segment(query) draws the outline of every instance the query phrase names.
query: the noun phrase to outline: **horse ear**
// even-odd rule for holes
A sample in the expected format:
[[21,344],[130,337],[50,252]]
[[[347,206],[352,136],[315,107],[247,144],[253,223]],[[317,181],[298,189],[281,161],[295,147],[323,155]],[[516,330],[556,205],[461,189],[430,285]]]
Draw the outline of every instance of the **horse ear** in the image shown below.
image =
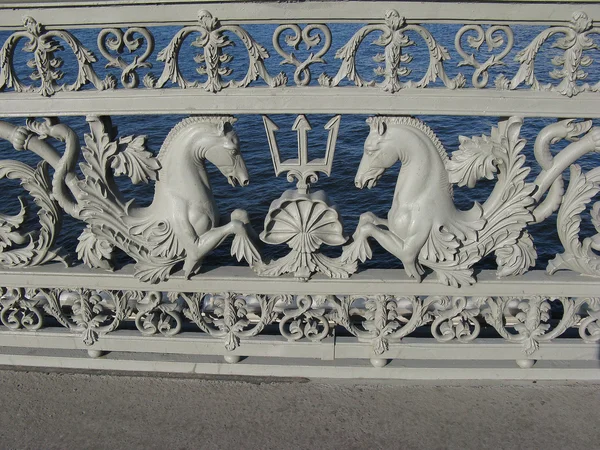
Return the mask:
[[219,136],[224,136],[225,132],[225,122],[221,121],[217,123],[217,131]]
[[380,121],[378,125],[377,130],[379,135],[382,136],[384,135],[387,129],[387,126],[385,122],[381,121]]

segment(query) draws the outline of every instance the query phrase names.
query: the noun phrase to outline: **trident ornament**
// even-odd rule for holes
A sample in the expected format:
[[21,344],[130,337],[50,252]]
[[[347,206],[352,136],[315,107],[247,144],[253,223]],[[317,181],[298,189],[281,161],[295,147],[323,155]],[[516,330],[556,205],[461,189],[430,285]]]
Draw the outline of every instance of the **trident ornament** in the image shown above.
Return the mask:
[[299,193],[306,194],[310,188],[310,184],[318,181],[317,171],[330,176],[341,118],[341,115],[335,116],[326,124],[324,128],[329,131],[326,150],[324,158],[317,158],[308,162],[308,133],[312,128],[308,120],[305,115],[299,115],[293,125],[292,130],[297,132],[298,136],[298,158],[288,159],[282,162],[281,157],[275,135],[279,128],[268,116],[263,116],[264,123],[276,176],[278,176],[282,173],[287,172],[287,178],[290,183],[297,179],[297,189]]
[[317,171],[330,176],[341,116],[335,116],[324,127],[329,131],[325,157],[309,161],[307,134],[311,127],[305,115],[299,115],[292,128],[298,135],[298,158],[289,159],[282,162],[274,133],[280,128],[266,116],[263,116],[276,176],[286,171],[289,183],[297,180],[297,189],[289,189],[271,203],[260,238],[263,242],[273,245],[286,244],[290,250],[288,254],[281,258],[257,263],[254,268],[260,276],[277,276],[287,273],[293,274],[296,279],[307,281],[314,273],[320,273],[333,278],[346,278],[356,270],[356,262],[344,263],[338,258],[332,258],[320,252],[321,245],[340,246],[347,241],[339,213],[324,191],[309,192],[310,184],[318,181]]

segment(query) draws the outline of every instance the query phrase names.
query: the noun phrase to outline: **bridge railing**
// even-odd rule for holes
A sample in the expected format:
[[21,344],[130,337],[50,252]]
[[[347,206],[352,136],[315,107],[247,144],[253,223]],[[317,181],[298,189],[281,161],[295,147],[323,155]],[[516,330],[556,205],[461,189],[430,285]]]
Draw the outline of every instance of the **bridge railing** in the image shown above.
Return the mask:
[[[377,367],[391,360],[515,360],[525,368],[537,360],[598,361],[600,333],[600,170],[597,163],[600,150],[600,69],[597,62],[600,8],[596,1],[374,2],[204,2],[179,0],[75,2],[0,2],[0,134],[2,149],[0,177],[21,186],[4,191],[8,211],[0,216],[0,342],[4,363],[66,365],[65,359],[46,352],[85,349],[94,357],[109,352],[167,353],[174,356],[222,355],[230,363],[246,356],[282,358],[369,359]],[[244,186],[256,179],[238,142],[266,135],[275,177],[284,174],[292,185],[287,189],[268,188],[269,210],[256,221],[255,205],[264,199],[246,197],[214,180],[205,163],[215,165],[231,186]],[[354,176],[336,179],[336,144],[352,142],[342,120],[359,115],[369,116],[355,152],[345,156]],[[343,229],[354,191],[373,187],[372,204],[385,194],[392,204],[385,218],[363,209],[352,219],[357,228]],[[157,154],[148,149],[149,117],[183,115],[159,137],[163,142]],[[292,115],[298,155],[280,151],[279,114]],[[309,115],[326,115],[321,154],[316,159],[309,142]],[[324,174],[348,189],[337,205],[315,184]],[[491,124],[482,136],[460,137],[451,124],[482,122]],[[536,245],[552,233],[561,250],[544,261]],[[152,201],[134,200],[127,184],[148,184]],[[236,127],[236,118],[261,115],[264,128]],[[399,161],[402,167],[395,183],[380,182],[383,172]],[[231,266],[226,253],[219,253],[220,267],[205,265],[217,248],[226,248],[238,266]],[[438,137],[440,122],[457,143],[450,151]],[[386,251],[399,269],[379,268],[378,259]],[[217,211],[223,197],[236,209],[221,217]],[[123,124],[135,134],[119,133],[114,125]],[[26,359],[23,348],[45,355]]]

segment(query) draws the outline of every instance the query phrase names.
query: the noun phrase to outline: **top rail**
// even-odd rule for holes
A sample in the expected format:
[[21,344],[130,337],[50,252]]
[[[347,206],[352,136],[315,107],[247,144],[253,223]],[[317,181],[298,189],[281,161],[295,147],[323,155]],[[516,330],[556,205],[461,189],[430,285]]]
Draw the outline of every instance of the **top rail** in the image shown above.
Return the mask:
[[253,2],[227,1],[223,2],[205,1],[160,0],[154,1],[130,1],[118,0],[106,2],[75,1],[0,2],[0,29],[10,29],[21,26],[24,14],[43,18],[46,27],[71,27],[78,28],[127,25],[132,26],[177,25],[194,23],[199,9],[208,9],[225,23],[291,23],[320,22],[326,23],[379,21],[386,10],[393,8],[412,21],[424,23],[473,23],[542,24],[552,25],[562,23],[577,9],[582,10],[591,17],[600,17],[600,4],[594,1],[560,2],[551,0],[510,2],[504,1],[462,2],[372,1],[368,2],[348,1],[343,2],[327,1],[305,3]]

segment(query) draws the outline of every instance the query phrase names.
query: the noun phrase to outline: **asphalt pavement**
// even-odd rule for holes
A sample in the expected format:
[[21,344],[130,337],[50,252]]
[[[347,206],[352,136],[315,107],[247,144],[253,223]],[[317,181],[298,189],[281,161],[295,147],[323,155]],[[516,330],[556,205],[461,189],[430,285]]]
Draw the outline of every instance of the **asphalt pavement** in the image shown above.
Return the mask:
[[563,382],[521,382],[507,383],[445,382],[441,383],[407,382],[389,383],[301,379],[177,377],[14,370],[0,370],[0,448],[5,449],[388,449],[600,449],[600,384]]

